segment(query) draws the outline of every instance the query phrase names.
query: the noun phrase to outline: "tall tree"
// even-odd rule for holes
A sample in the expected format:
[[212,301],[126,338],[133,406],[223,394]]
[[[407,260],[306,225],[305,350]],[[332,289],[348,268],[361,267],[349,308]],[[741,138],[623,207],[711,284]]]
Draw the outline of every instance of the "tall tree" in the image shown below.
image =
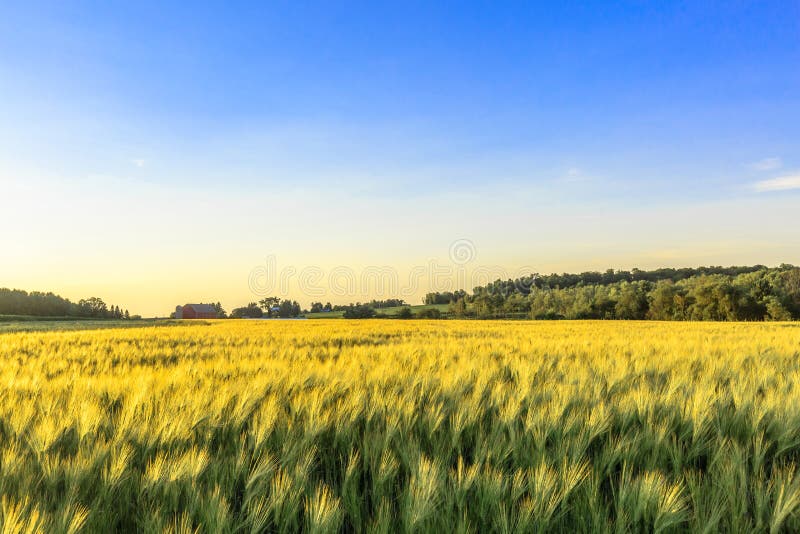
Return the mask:
[[273,309],[280,306],[281,301],[279,297],[273,297],[267,297],[259,301],[259,305],[266,313],[268,317],[272,317],[274,312],[273,313]]

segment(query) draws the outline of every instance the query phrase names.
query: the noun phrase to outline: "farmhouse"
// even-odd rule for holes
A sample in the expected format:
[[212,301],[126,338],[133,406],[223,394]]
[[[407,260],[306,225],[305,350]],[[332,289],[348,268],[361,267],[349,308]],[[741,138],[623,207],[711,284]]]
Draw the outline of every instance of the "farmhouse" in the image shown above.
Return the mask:
[[208,304],[186,304],[183,306],[176,306],[175,318],[180,319],[212,319],[217,318],[217,312],[215,308]]

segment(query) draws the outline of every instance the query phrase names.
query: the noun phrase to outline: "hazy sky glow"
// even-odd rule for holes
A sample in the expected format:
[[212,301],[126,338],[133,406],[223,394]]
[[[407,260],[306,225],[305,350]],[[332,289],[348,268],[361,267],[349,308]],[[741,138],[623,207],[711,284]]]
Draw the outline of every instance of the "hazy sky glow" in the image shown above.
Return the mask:
[[[486,2],[431,3],[227,2],[179,5],[162,2],[17,2],[0,9],[0,286],[55,291],[74,299],[93,294],[146,315],[165,314],[178,302],[220,300],[228,309],[254,299],[247,278],[273,254],[279,267],[317,267],[326,275],[342,265],[360,274],[368,266],[393,266],[403,282],[416,266],[449,262],[449,245],[459,238],[472,241],[476,255],[467,267],[493,266],[512,274],[524,266],[543,272],[614,268],[800,262],[800,5],[796,2],[733,2],[593,4]],[[287,294],[307,305],[312,298],[290,282]],[[336,296],[328,291],[322,300],[362,300],[368,295]],[[424,280],[409,300],[416,302],[427,289]]]

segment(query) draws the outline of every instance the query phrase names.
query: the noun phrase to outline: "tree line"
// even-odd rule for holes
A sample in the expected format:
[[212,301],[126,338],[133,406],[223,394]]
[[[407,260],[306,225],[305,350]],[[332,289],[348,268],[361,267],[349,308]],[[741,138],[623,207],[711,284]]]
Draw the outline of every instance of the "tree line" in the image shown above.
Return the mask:
[[260,318],[264,317],[273,318],[290,318],[297,317],[303,312],[298,302],[287,299],[281,299],[278,297],[267,297],[257,302],[251,302],[246,306],[233,309],[229,318]]
[[449,316],[460,318],[598,319],[751,321],[800,319],[800,268],[784,264],[773,269],[764,266],[742,267],[704,267],[693,269],[660,269],[653,271],[607,271],[603,273],[586,273],[541,276],[537,275],[513,280],[499,280],[473,289],[472,293],[430,293],[425,298],[425,303],[440,303],[449,298]]
[[[319,302],[312,302],[309,309],[302,309],[297,301],[275,297],[267,297],[257,302],[251,302],[243,307],[235,308],[230,314],[229,318],[292,318],[308,313],[343,312],[343,316],[347,318],[368,318],[380,315],[376,310],[387,308],[405,306],[409,305],[402,299],[395,299],[375,300],[365,303],[359,303],[343,305],[333,305],[329,302],[325,303]],[[228,317],[220,306],[217,313],[220,318]]]
[[18,315],[44,317],[77,317],[111,319],[125,319],[138,318],[138,316],[131,317],[127,309],[123,310],[119,306],[106,304],[101,298],[93,297],[82,299],[75,303],[51,292],[26,291],[17,289],[0,288],[0,315]]
[[392,299],[374,300],[363,303],[352,303],[344,305],[333,305],[329,302],[323,305],[322,302],[312,302],[308,312],[313,313],[338,312],[338,311],[347,312],[352,312],[354,308],[363,307],[370,308],[374,310],[405,306],[409,306],[405,300],[397,298],[390,298]]

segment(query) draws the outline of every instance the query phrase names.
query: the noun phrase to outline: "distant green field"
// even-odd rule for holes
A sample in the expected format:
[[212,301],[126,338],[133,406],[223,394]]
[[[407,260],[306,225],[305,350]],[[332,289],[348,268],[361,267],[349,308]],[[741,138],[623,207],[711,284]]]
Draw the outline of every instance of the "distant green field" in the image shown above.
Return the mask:
[[[401,309],[407,307],[411,309],[413,313],[428,309],[437,309],[443,314],[448,312],[449,306],[448,304],[436,304],[432,305],[418,305],[402,306],[383,308],[376,308],[376,314],[392,317],[397,315]],[[340,311],[334,311],[332,312],[310,313],[306,313],[305,317],[309,319],[335,319],[342,318],[344,312]]]
[[307,313],[303,315],[309,319],[338,319],[343,317],[344,312],[340,311],[333,311],[329,312],[323,312]]
[[449,304],[435,304],[431,305],[420,305],[402,306],[376,309],[377,313],[389,316],[394,316],[398,314],[400,310],[406,307],[410,307],[413,313],[428,309],[438,309],[442,313],[448,312],[449,308]]
[[89,320],[83,317],[67,316],[44,316],[22,315],[4,315],[0,314],[0,323],[15,322],[44,321],[82,321]]
[[[90,330],[94,329],[139,327],[152,326],[163,326],[178,325],[183,323],[176,321],[147,319],[139,320],[89,319],[70,317],[59,318],[0,315],[0,333],[38,331]],[[194,325],[203,321],[193,321]]]

